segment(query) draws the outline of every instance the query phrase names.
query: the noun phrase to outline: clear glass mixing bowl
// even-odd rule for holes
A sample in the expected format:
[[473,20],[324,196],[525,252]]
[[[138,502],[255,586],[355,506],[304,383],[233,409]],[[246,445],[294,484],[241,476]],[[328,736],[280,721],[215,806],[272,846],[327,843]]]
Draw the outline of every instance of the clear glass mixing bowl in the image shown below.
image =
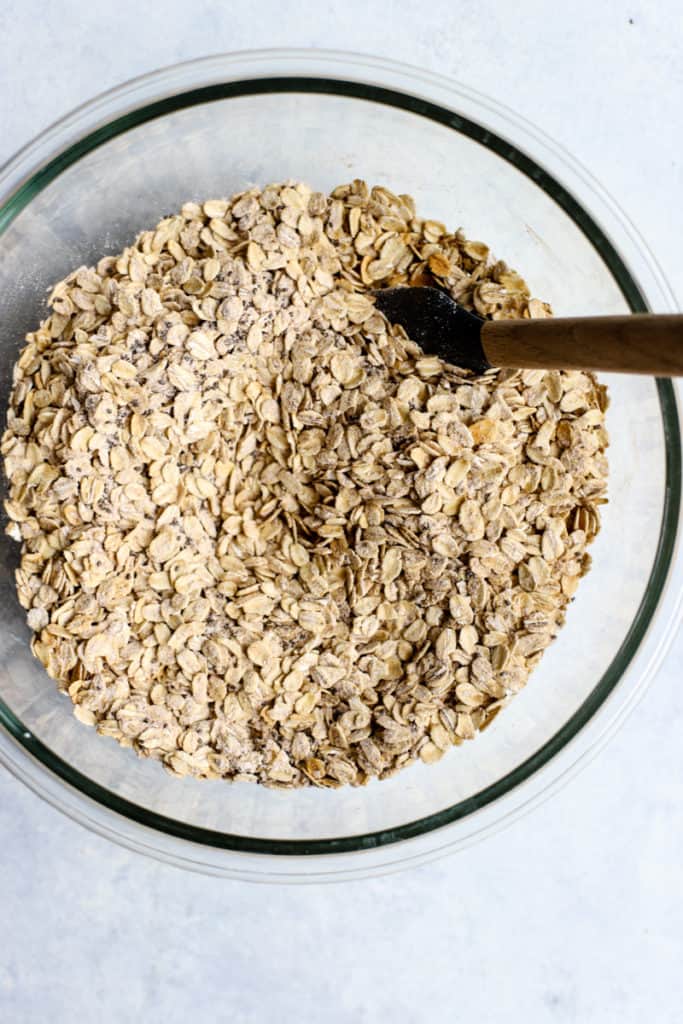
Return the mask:
[[[153,73],[95,99],[50,129],[13,159],[0,175],[0,303],[2,322],[0,381],[5,406],[12,366],[25,334],[43,314],[47,287],[75,266],[118,251],[138,232],[190,199],[227,195],[250,184],[296,177],[324,190],[354,176],[414,194],[420,211],[487,241],[562,315],[672,309],[672,299],[661,274],[634,228],[600,187],[561,149],[509,111],[449,81],[385,61],[345,54],[271,51],[210,58]],[[642,693],[679,621],[682,568],[675,555],[680,524],[681,450],[676,387],[651,378],[610,378],[611,485],[602,531],[593,548],[594,570],[583,582],[564,629],[525,689],[485,733],[428,767],[416,766],[385,782],[358,789],[276,792],[245,784],[178,780],[76,722],[70,706],[28,651],[29,632],[15,595],[12,575],[18,548],[3,536],[0,653],[0,757],[8,768],[49,801],[82,823],[124,844],[184,866],[219,874],[264,880],[332,879],[367,874],[438,855],[480,837],[540,799],[596,750]]]

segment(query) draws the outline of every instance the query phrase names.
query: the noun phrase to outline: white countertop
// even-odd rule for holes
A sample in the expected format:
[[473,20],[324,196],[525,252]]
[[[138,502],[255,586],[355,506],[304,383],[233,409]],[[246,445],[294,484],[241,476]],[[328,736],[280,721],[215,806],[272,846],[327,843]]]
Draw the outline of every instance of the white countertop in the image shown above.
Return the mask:
[[[0,769],[0,1019],[15,1024],[90,1024],[149,1018],[172,1023],[194,1019],[260,1024],[271,1020],[414,1024],[430,1021],[620,1024],[680,1022],[683,1003],[683,903],[680,894],[683,841],[683,699],[680,686],[683,638],[680,634],[644,701],[608,747],[558,795],[499,835],[449,859],[382,879],[325,887],[259,887],[195,876],[124,851],[65,819]],[[683,307],[683,268],[679,254],[683,227],[682,38],[675,0],[572,3],[433,0],[429,4],[260,0],[258,5],[203,1],[5,0],[0,9],[0,162],[55,118],[105,88],[160,65],[223,50],[283,45],[345,48],[390,56],[450,75],[512,106],[561,142],[591,170],[631,215],[661,262]]]

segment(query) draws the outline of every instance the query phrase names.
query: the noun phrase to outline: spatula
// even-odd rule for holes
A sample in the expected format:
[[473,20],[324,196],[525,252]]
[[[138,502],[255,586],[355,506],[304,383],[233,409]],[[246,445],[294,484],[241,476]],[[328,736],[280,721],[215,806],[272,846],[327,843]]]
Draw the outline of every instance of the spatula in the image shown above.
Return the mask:
[[447,294],[437,288],[404,286],[379,290],[374,294],[376,306],[390,322],[401,325],[411,339],[427,354],[437,355],[447,362],[480,374],[493,367],[511,368],[573,369],[666,376],[683,376],[683,315],[638,314],[617,316],[500,320],[486,320],[460,306]]

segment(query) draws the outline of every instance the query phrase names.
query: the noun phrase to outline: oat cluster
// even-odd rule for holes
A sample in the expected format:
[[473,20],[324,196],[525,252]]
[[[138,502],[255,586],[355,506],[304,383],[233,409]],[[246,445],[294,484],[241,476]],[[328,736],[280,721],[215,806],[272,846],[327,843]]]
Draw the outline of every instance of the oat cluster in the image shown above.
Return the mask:
[[182,775],[250,780],[281,787],[354,785],[391,774],[417,758],[429,763],[482,728],[521,687],[563,622],[565,610],[590,562],[586,547],[597,531],[607,476],[604,388],[588,372],[492,371],[479,380],[422,352],[373,308],[373,286],[438,282],[467,307],[493,318],[550,315],[515,272],[490,257],[488,247],[417,216],[412,198],[357,181],[324,195],[296,182],[199,204],[188,203],[120,254],[74,272],[53,289],[48,318],[30,335],[18,360],[2,449],[10,488],[8,533],[23,545],[16,588],[34,634],[32,651],[73,702],[78,719]]

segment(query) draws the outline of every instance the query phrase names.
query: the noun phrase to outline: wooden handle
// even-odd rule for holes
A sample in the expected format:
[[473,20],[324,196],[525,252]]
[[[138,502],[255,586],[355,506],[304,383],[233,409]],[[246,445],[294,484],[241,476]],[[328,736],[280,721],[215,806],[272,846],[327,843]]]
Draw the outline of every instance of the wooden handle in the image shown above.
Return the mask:
[[508,320],[486,321],[481,330],[481,340],[486,356],[491,364],[498,367],[589,370],[667,376],[683,376],[683,315],[635,314],[631,315],[588,318],[553,318],[529,320]]

